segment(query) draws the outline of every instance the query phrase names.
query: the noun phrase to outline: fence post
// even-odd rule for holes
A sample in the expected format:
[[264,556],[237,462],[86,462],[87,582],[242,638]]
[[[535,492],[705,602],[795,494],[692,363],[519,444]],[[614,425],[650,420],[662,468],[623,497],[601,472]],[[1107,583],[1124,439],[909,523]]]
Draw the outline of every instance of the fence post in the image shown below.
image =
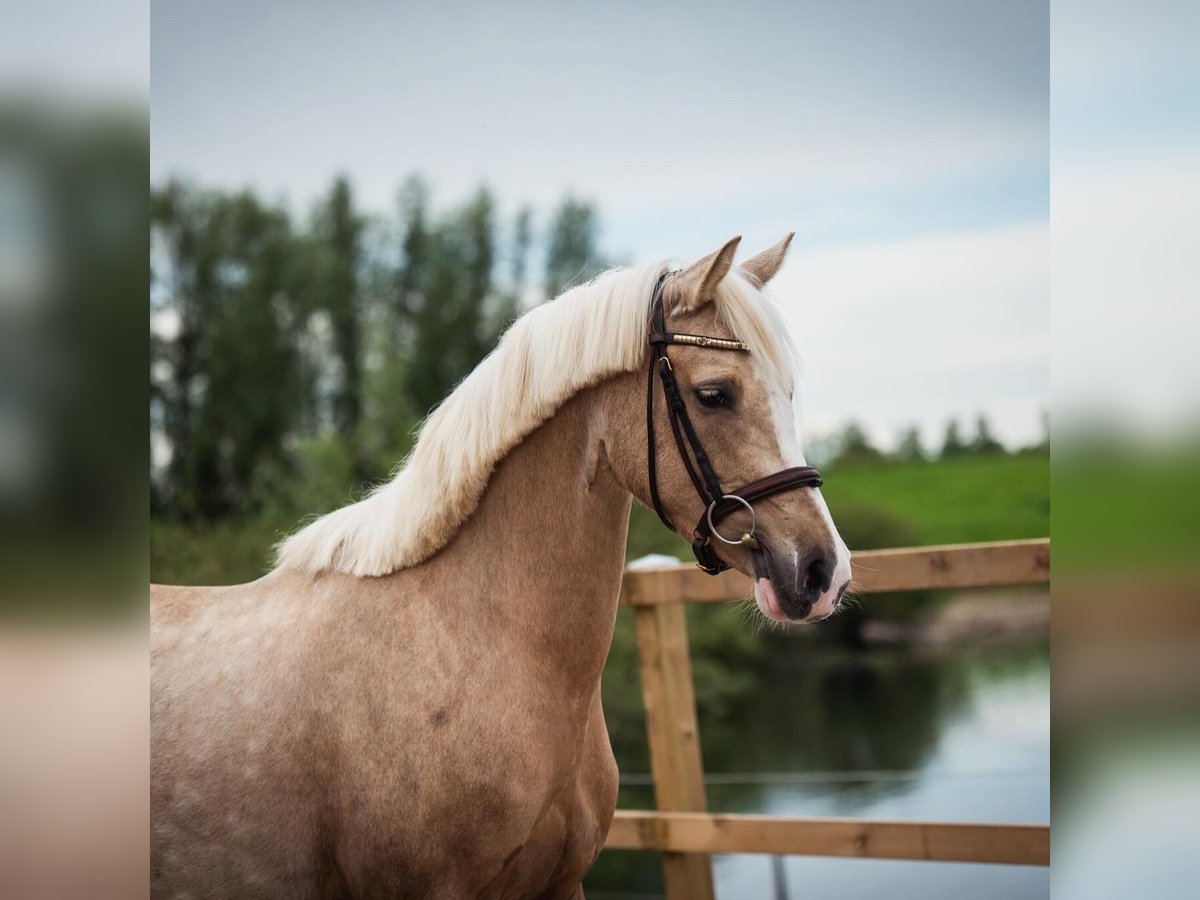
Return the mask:
[[[635,607],[641,678],[647,722],[651,767],[657,808],[662,811],[683,812],[706,812],[707,808],[684,606],[680,602]],[[667,900],[712,900],[714,893],[710,855],[663,852],[663,861]]]

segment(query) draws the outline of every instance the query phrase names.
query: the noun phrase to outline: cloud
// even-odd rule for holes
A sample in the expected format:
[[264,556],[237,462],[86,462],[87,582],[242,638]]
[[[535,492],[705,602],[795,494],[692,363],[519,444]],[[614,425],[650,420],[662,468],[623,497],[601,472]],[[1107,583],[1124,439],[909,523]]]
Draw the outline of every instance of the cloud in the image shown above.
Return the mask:
[[669,3],[644,7],[466,4],[453,10],[427,6],[304,8],[263,3],[233,11],[217,0],[203,4],[168,4],[155,11],[152,175],[186,171],[225,186],[252,183],[269,192],[287,192],[306,205],[340,167],[349,171],[370,207],[387,210],[402,176],[422,170],[443,196],[460,197],[486,179],[510,202],[527,201],[543,207],[571,189],[593,197],[614,216],[720,204],[733,200],[806,193],[838,183],[870,191],[884,185],[958,176],[1016,162],[1043,162],[1046,143],[1046,27],[1044,7],[1036,3],[859,4],[854,14],[825,4],[750,5],[730,24],[728,9]]
[[931,439],[951,416],[972,417],[979,411],[991,412],[998,435],[1012,443],[1031,442],[1041,437],[1041,415],[1049,392],[1049,226],[1042,220],[980,231],[812,249],[795,253],[773,284],[806,365],[801,387],[804,428],[809,435],[828,432],[851,418],[870,423],[878,436],[888,438],[905,425],[917,423]]

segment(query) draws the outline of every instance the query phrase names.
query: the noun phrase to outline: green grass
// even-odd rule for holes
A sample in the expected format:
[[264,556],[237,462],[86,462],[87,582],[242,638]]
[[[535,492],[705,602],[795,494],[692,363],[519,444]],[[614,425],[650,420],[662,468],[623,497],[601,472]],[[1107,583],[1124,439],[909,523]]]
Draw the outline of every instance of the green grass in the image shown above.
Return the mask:
[[825,473],[826,481],[823,491],[836,523],[840,509],[874,508],[912,524],[920,544],[937,544],[1015,539],[1049,536],[1050,530],[1050,459],[1047,453],[1031,453],[1013,456],[974,456],[937,462],[905,463],[887,462],[871,466],[834,468]]
[[1194,442],[1178,446],[1136,446],[1090,452],[1069,446],[1056,452],[1054,478],[1060,541],[1056,544],[1055,566],[1058,573],[1061,561],[1071,567],[1072,574],[1110,573],[1122,569],[1132,573],[1193,571],[1200,562],[1200,514],[1200,450]]

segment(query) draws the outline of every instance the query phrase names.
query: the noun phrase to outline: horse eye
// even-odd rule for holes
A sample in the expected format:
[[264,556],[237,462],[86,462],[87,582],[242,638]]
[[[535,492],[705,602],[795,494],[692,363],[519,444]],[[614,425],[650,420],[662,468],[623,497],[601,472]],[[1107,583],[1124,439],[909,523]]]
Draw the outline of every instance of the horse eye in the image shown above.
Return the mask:
[[724,391],[719,388],[706,387],[697,389],[695,393],[701,404],[707,407],[714,408],[728,406],[728,399]]

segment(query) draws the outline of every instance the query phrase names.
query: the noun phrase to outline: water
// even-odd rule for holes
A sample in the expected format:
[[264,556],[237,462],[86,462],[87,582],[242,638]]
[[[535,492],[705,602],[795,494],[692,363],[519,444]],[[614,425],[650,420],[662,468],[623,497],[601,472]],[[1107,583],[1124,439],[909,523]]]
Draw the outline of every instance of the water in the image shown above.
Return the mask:
[[[955,821],[1044,823],[1049,821],[1050,668],[1047,642],[986,648],[846,650],[812,645],[785,649],[767,677],[765,689],[754,690],[720,718],[700,713],[710,810],[725,812]],[[762,897],[921,898],[951,896],[978,898],[1039,898],[1049,896],[1049,869],[1037,867],[804,857],[783,859],[784,894],[777,894],[771,856],[731,855],[714,857],[717,894],[721,899]],[[585,883],[589,898],[660,896],[663,887],[657,854],[606,851]],[[647,777],[622,764],[621,808],[654,808]]]

